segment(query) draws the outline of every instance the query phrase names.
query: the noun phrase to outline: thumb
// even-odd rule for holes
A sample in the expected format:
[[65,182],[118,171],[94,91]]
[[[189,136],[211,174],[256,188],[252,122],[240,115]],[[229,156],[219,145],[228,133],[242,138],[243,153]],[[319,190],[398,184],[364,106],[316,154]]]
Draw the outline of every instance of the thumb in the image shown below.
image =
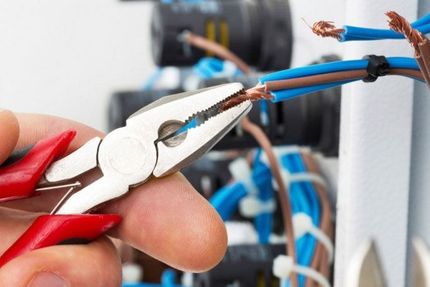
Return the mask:
[[102,238],[87,245],[66,245],[54,246],[37,250],[16,258],[4,266],[0,270],[0,286],[33,287],[72,287],[76,286],[83,287],[113,287],[120,286],[121,282],[121,269],[120,260],[112,243],[106,238]]
[[19,136],[19,127],[18,120],[12,112],[5,110],[0,109],[0,164],[4,162],[9,156],[15,147],[17,143]]

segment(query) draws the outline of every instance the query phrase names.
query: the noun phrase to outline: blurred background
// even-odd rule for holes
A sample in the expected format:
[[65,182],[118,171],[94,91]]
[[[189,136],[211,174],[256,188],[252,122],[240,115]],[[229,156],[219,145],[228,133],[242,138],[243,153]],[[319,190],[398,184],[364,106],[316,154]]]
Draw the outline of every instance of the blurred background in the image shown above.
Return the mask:
[[[75,1],[60,0],[56,1],[45,0],[39,1],[16,0],[16,1],[0,1],[0,29],[2,52],[0,56],[0,102],[2,106],[16,111],[46,113],[77,120],[107,132],[107,116],[106,111],[111,95],[118,90],[139,89],[155,69],[154,61],[151,56],[150,26],[153,1],[137,1],[125,2],[109,0]],[[290,4],[292,12],[292,26],[297,37],[294,42],[293,65],[307,64],[325,54],[342,51],[342,45],[334,45],[329,41],[322,41],[314,36],[303,20],[312,23],[318,19],[331,19],[342,24],[344,15],[344,1],[338,0],[330,1],[331,9],[325,9],[326,3],[316,0],[307,1],[293,0]],[[308,13],[307,8],[312,6],[312,14]]]

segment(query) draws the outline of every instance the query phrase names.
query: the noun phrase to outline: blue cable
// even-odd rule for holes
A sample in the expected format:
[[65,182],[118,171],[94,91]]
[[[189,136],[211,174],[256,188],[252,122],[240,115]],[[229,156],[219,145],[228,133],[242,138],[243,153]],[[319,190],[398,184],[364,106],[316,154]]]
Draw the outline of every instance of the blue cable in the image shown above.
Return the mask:
[[[341,42],[350,41],[359,41],[373,40],[396,39],[404,39],[404,36],[400,33],[393,31],[389,29],[378,29],[361,27],[345,25],[343,26],[344,32],[340,34],[341,38],[340,39]],[[426,34],[430,33],[430,13],[429,15],[424,16],[411,24],[413,28],[418,29],[421,33]]]
[[[320,226],[320,215],[321,209],[319,199],[312,183],[306,182],[301,183],[293,183],[290,187],[290,193],[292,205],[296,206],[293,210],[293,213],[304,212],[310,216],[316,226]],[[296,242],[298,258],[297,257],[298,264],[309,267],[312,261],[316,246],[316,239],[310,235],[306,235]],[[281,157],[281,162],[282,166],[288,169],[292,173],[303,172],[307,171],[302,158],[300,154],[292,154]],[[300,287],[304,286],[306,278],[302,276],[298,276]],[[289,280],[281,283],[284,286],[290,286]],[[297,210],[297,206],[301,206]]]
[[[365,28],[354,26],[345,25],[343,28],[345,32],[340,34],[341,37],[340,40],[342,42],[354,40],[363,40],[361,41],[370,40],[374,40],[397,39],[403,39],[405,38],[403,34],[396,32],[392,30],[385,29]],[[426,24],[415,28],[419,31],[424,34],[428,34],[430,31],[430,24]]]
[[271,101],[275,103],[282,101],[288,100],[296,97],[299,96],[324,90],[331,88],[337,87],[345,84],[353,82],[354,80],[350,81],[344,81],[326,84],[305,87],[286,90],[282,90],[276,91],[271,92],[273,98]]
[[412,26],[412,27],[416,28],[430,23],[430,13],[426,15],[417,20],[411,24]]
[[161,283],[162,287],[176,287],[177,285],[175,284],[176,278],[176,273],[171,269],[167,269],[163,271],[161,278]]
[[[260,82],[264,84],[265,82],[270,81],[283,80],[322,74],[344,71],[367,69],[368,64],[368,60],[364,59],[352,60],[331,62],[289,69],[268,74],[260,78]],[[289,89],[274,91],[270,92],[273,96],[272,102],[277,102],[287,100],[302,95],[316,92],[350,83],[362,79],[353,79],[349,80],[318,85]],[[387,60],[391,69],[407,69],[420,71],[418,65],[415,59],[403,57],[388,57]]]
[[216,58],[210,57],[206,57],[201,59],[193,66],[193,71],[201,78],[205,79],[209,79],[214,78],[217,74],[222,72],[224,68],[224,63],[223,61]]
[[144,84],[142,89],[145,91],[149,91],[152,90],[157,81],[159,80],[163,73],[163,68],[158,68],[146,81]]
[[161,284],[151,283],[124,283],[123,282],[122,287],[181,287],[183,286],[175,284],[176,278],[176,273],[171,269],[167,269],[163,271],[161,278]]
[[269,108],[268,101],[266,100],[261,100],[260,102],[259,100],[260,108],[260,120],[263,126],[268,126],[269,124],[270,119],[269,118]]
[[[261,77],[259,80],[263,84],[268,81],[282,80],[302,77],[315,75],[336,72],[351,70],[355,70],[366,69],[368,64],[368,60],[362,59],[357,60],[353,60],[339,61],[312,65],[289,69],[271,73]],[[403,57],[386,57],[391,69],[406,69],[419,70],[418,64],[415,59],[411,58]]]
[[[270,168],[261,160],[262,150],[258,149],[254,159],[252,175],[252,179],[259,191],[258,195],[259,199],[263,202],[274,200],[274,193],[272,183],[272,174]],[[254,220],[254,224],[257,231],[259,242],[261,244],[268,244],[269,242],[270,234],[272,233],[273,219],[273,212],[268,212],[258,215]]]
[[237,182],[226,186],[214,193],[210,200],[211,205],[215,208],[221,217],[224,221],[228,220],[234,213],[237,210],[240,200],[244,198],[248,193],[245,187],[245,185],[240,182]]
[[[314,223],[319,226],[320,218],[320,206],[314,189],[313,188],[312,184],[306,183],[292,183],[290,187],[290,193],[291,201],[293,206],[300,206],[293,208],[293,213],[304,212],[309,215],[310,215]],[[296,241],[296,247],[298,256],[297,263],[303,266],[308,266],[311,264],[316,245],[316,241],[311,235],[306,235]],[[292,173],[302,172],[305,171],[304,165],[301,161],[301,157],[297,154],[287,155],[282,157],[281,160],[282,165]],[[302,276],[298,276],[299,282],[299,287],[304,286],[306,278]],[[289,286],[290,282],[285,282],[283,286]]]

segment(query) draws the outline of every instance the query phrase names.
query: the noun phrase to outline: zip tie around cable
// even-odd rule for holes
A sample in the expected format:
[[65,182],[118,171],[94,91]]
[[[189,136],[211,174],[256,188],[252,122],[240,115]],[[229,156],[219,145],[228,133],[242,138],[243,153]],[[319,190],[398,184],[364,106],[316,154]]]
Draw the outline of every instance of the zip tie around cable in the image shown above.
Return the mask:
[[[293,146],[285,146],[281,147],[274,147],[273,150],[275,154],[278,158],[289,155],[301,154],[302,153],[306,154],[311,155],[312,153],[311,149],[307,147]],[[268,160],[267,155],[263,152],[261,155],[261,161],[268,165]]]
[[363,79],[363,82],[374,82],[381,76],[386,76],[389,72],[390,66],[386,57],[384,56],[371,55],[367,55],[362,59],[368,60],[367,70],[368,76]]
[[245,217],[252,218],[253,218],[265,213],[273,213],[276,209],[276,204],[274,200],[272,199],[265,201],[260,200],[257,196],[253,195],[248,195],[240,201],[239,206],[239,210],[241,215]]
[[329,262],[332,263],[334,258],[334,247],[332,242],[330,238],[318,227],[312,222],[312,218],[307,214],[303,212],[298,212],[293,217],[293,221],[294,231],[296,238],[296,240],[307,234],[309,234],[316,238],[325,248],[327,250]]
[[327,184],[325,180],[321,175],[311,172],[291,173],[285,170],[282,170],[282,175],[284,182],[288,185],[295,183],[305,182],[314,183],[321,185],[323,188],[327,188]]
[[238,158],[230,163],[229,166],[229,170],[235,180],[242,183],[249,194],[254,194],[254,195],[258,194],[258,188],[255,184],[252,179],[252,172],[246,159],[242,158]]
[[[327,188],[327,183],[325,179],[319,174],[311,172],[291,173],[283,168],[281,171],[281,175],[286,185],[288,186],[294,183],[305,182],[320,184],[323,188]],[[295,146],[291,146],[293,147],[281,148],[274,152],[278,158],[287,154],[299,154],[302,152],[306,152],[310,153],[310,149],[302,149]],[[262,152],[261,160],[267,165],[268,161],[267,156]],[[278,187],[275,181],[273,181],[273,185],[277,190]]]
[[330,282],[319,272],[312,268],[299,265],[295,264],[290,256],[284,255],[279,255],[274,259],[273,266],[273,274],[277,277],[283,280],[289,279],[292,272],[294,272],[298,274],[303,275],[315,281],[320,285],[324,287],[331,287]]

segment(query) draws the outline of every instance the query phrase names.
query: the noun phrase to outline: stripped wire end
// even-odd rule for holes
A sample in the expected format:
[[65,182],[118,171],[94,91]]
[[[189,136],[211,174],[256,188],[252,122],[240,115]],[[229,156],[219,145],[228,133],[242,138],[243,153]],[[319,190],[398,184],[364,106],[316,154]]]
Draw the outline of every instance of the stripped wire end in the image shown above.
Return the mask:
[[389,26],[393,31],[403,34],[408,41],[409,41],[416,51],[418,53],[419,48],[418,47],[419,44],[424,42],[426,40],[425,39],[421,32],[420,32],[412,27],[411,25],[405,18],[394,11],[390,11],[385,14],[390,19],[388,20]]
[[221,105],[221,110],[223,111],[227,110],[248,100],[253,101],[251,102],[262,100],[269,100],[273,99],[273,97],[266,89],[265,85],[261,85],[259,84],[254,87],[247,90],[243,90],[223,103],[222,107]]
[[397,32],[403,34],[413,47],[415,51],[415,57],[417,61],[420,68],[421,73],[427,84],[430,90],[430,41],[419,31],[413,28],[411,24],[403,17],[394,11],[391,11],[386,13],[389,19],[389,25],[392,30]]
[[319,36],[324,37],[330,37],[336,39],[340,41],[341,39],[341,34],[345,32],[345,30],[340,28],[337,28],[332,21],[318,21],[313,24],[312,27],[308,25],[311,29],[313,33]]

